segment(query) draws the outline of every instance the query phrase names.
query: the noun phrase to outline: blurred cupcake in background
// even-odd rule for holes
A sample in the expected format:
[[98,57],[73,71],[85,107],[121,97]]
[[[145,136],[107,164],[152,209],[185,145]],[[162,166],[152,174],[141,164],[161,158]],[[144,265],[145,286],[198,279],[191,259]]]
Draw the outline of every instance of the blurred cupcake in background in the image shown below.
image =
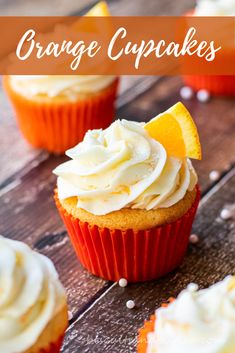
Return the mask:
[[197,0],[196,6],[194,12],[195,15],[200,16],[235,16],[235,0]]
[[182,103],[178,103],[146,124],[124,120],[117,120],[106,129],[88,131],[81,143],[66,153],[72,159],[57,167],[54,171],[58,178],[55,194],[56,204],[70,236],[73,245],[81,262],[91,273],[108,280],[117,281],[122,277],[131,282],[146,281],[164,275],[179,265],[183,260],[200,195],[197,183],[197,176],[189,158],[201,159],[201,149],[196,127],[189,113]]
[[[27,141],[35,147],[45,149],[52,153],[59,154],[72,147],[82,140],[84,134],[88,129],[101,128],[107,127],[113,119],[114,115],[114,107],[118,86],[118,78],[114,76],[98,75],[63,75],[22,76],[5,76],[3,83],[6,91],[14,108],[19,127]],[[109,14],[107,6],[105,2],[100,2],[86,14],[89,16],[108,16]]]
[[118,83],[117,78],[109,76],[6,76],[4,79],[4,86],[13,105],[20,129],[27,141],[35,147],[45,149],[50,152],[58,154],[62,153],[67,149],[75,145],[83,138],[85,131],[96,128],[107,127],[111,122],[114,116],[114,104],[116,96]]
[[181,292],[176,300],[171,299],[169,305],[164,305],[156,311],[149,321],[146,321],[144,325],[139,331],[137,353],[235,353],[235,277],[227,276],[224,280],[213,285],[207,289],[199,290],[197,284],[190,284],[186,289]]
[[[203,89],[207,90],[210,94],[214,95],[231,96],[235,96],[235,76],[231,75],[184,75],[183,78],[185,85],[192,87],[196,91]],[[235,16],[235,0],[197,0],[196,7],[186,15],[191,16]],[[235,61],[234,60],[234,54],[232,51],[231,56],[231,62]]]
[[58,278],[58,275],[52,263],[48,258],[33,251],[26,245],[20,242],[11,240],[0,236],[0,353],[59,353],[65,332],[68,326],[68,315],[65,292]]

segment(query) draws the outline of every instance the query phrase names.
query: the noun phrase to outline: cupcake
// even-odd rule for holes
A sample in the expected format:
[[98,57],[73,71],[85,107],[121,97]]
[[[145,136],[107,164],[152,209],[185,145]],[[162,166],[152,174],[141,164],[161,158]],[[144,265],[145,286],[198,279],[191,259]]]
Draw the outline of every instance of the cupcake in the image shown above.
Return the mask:
[[26,245],[20,242],[11,240],[0,236],[0,353],[59,353],[65,331],[68,325],[68,318],[65,292],[58,278],[58,275],[52,263],[48,258],[33,251]]
[[58,177],[55,193],[56,204],[70,236],[73,245],[82,264],[93,274],[108,280],[116,281],[123,277],[132,282],[150,280],[163,275],[174,269],[182,262],[187,246],[192,224],[199,201],[199,190],[195,171],[188,157],[201,159],[201,151],[197,130],[189,113],[181,102],[177,104],[147,123],[143,123],[124,120],[117,120],[106,129],[88,131],[80,144],[65,153],[72,159],[56,167],[54,172]]
[[[202,89],[206,90],[213,95],[231,96],[235,96],[235,76],[231,75],[185,75],[183,78],[185,84],[191,87],[196,91]],[[197,0],[197,3],[195,9],[187,14],[189,16],[235,16],[235,0]],[[234,61],[234,55],[235,54],[231,53],[231,62]]]
[[[87,129],[103,128],[107,127],[112,121],[114,116],[114,104],[117,93],[118,83],[118,78],[114,76],[96,75],[67,75],[19,76],[10,76],[4,76],[3,83],[6,91],[14,108],[19,127],[23,135],[30,144],[37,148],[42,148],[56,154],[61,154],[81,141]],[[108,11],[106,4],[102,2],[87,14],[89,16],[108,16]]]
[[197,290],[197,285],[191,283],[186,290],[181,292],[177,299],[166,306],[157,309],[151,320],[146,322],[143,328],[140,329],[138,340],[137,352],[140,353],[220,353],[235,353],[235,277],[229,276],[222,281],[204,290]]

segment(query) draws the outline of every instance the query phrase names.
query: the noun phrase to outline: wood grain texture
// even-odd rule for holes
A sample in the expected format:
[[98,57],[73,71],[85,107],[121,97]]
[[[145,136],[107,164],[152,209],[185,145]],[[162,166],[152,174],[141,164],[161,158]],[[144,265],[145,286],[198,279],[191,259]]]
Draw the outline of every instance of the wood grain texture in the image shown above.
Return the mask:
[[[1,78],[0,80],[0,111],[1,109],[0,118],[0,163],[1,167],[0,178],[0,190],[4,186],[10,182],[11,176],[17,172],[23,168],[21,167],[27,166],[27,170],[32,168],[35,163],[37,163],[36,158],[39,162],[44,159],[49,155],[45,152],[44,152],[31,148],[25,141],[22,137],[19,131],[13,116],[14,114],[5,94],[1,86]],[[32,162],[34,164],[31,166]]]
[[105,282],[88,274],[81,266],[76,257],[54,204],[53,194],[56,178],[52,173],[52,169],[57,165],[62,162],[63,158],[56,157],[52,157],[34,168],[21,178],[16,180],[16,186],[11,190],[2,195],[0,199],[0,234],[13,239],[24,241],[35,249],[48,256],[53,260],[59,272],[61,279],[67,290],[68,294],[70,307],[74,314],[78,313],[88,303],[93,300],[93,296],[103,288]]
[[[235,235],[234,220],[224,221],[219,217],[220,211],[223,206],[234,202],[235,196],[235,169],[233,169],[210,194],[201,205],[194,226],[194,230],[200,237],[200,242],[196,245],[191,245],[183,264],[180,268],[164,278],[146,283],[129,285],[126,289],[115,285],[102,297],[94,305],[85,315],[78,318],[69,330],[64,344],[63,353],[102,353],[106,352],[117,353],[130,353],[135,352],[137,331],[160,304],[167,301],[170,296],[176,297],[181,290],[190,282],[196,282],[203,288],[208,286],[223,278],[227,275],[235,272]],[[125,305],[128,299],[133,299],[136,304],[136,308],[132,310],[127,309]]]

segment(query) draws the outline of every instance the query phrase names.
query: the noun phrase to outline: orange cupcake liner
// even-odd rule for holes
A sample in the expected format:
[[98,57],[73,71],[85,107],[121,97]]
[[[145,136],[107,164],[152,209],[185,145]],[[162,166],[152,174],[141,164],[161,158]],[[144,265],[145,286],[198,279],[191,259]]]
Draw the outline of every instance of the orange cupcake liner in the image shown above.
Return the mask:
[[30,100],[13,90],[10,84],[8,76],[4,76],[4,86],[16,113],[16,117],[21,131],[26,140],[32,145],[37,148],[42,148],[56,154],[60,154],[74,146],[83,139],[85,133],[88,129],[105,128],[109,126],[113,119],[114,115],[114,104],[117,92],[118,84],[118,78],[107,88],[98,94],[86,98],[78,101],[70,101],[66,102],[62,101],[44,102]]
[[153,314],[147,322],[146,320],[143,326],[139,331],[139,333],[137,341],[137,353],[146,353],[147,351],[147,338],[148,334],[154,331],[154,327],[156,319],[156,316],[154,315]]
[[39,349],[41,350],[37,353],[58,353],[60,352],[64,337],[64,335],[62,336],[60,336],[58,340],[55,342],[51,343],[48,347],[44,349]]
[[91,225],[73,217],[63,208],[55,191],[55,200],[57,207],[66,227],[74,248],[82,265],[91,273],[106,280],[117,281],[121,278],[125,278],[130,282],[135,282],[151,280],[163,276],[179,266],[182,262],[187,248],[192,225],[198,205],[200,197],[200,192],[197,186],[197,195],[193,205],[181,218],[174,222],[148,230],[125,230],[102,228],[95,225]]
[[191,87],[196,91],[197,91],[201,89],[205,89],[211,93],[212,95],[231,96],[235,96],[235,76],[207,76],[185,75],[187,76],[183,76],[183,80],[186,85]]

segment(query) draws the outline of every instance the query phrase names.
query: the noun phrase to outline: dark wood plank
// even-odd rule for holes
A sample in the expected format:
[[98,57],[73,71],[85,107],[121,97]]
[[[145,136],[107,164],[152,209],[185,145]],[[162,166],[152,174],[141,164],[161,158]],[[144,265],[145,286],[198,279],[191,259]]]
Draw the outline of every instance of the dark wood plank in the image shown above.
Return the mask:
[[[69,329],[64,345],[63,353],[102,353],[106,352],[119,353],[130,353],[135,352],[137,331],[142,325],[144,320],[148,318],[161,303],[166,301],[171,296],[176,296],[189,283],[193,281],[204,287],[222,279],[227,275],[235,272],[234,256],[235,252],[235,235],[234,220],[222,221],[219,216],[221,208],[226,204],[234,202],[235,196],[235,168],[205,197],[201,204],[194,227],[195,232],[200,235],[200,242],[196,245],[191,246],[183,264],[179,269],[162,279],[146,283],[130,285],[126,288],[121,288],[116,284],[87,311],[86,315],[82,315]],[[133,299],[137,307],[132,310],[128,310],[125,305],[128,299]]]
[[54,262],[60,274],[62,280],[68,292],[70,308],[75,314],[81,310],[88,302],[93,300],[93,296],[103,288],[105,282],[88,274],[82,267],[78,261],[71,246],[66,232],[54,204],[53,195],[53,190],[55,186],[56,178],[51,172],[55,166],[62,162],[63,158],[56,157],[52,157],[48,160],[43,162],[34,168],[20,179],[14,181],[16,186],[11,190],[2,195],[0,199],[0,234],[15,239],[23,241],[42,253],[50,257]]
[[[1,167],[0,176],[0,189],[3,183],[8,183],[7,179],[8,179],[22,168],[27,166],[26,170],[31,169],[35,163],[38,163],[44,159],[49,155],[45,152],[44,152],[31,148],[25,141],[22,137],[16,125],[15,119],[13,117],[13,112],[1,86],[1,79],[0,82],[0,148],[0,163]],[[33,165],[30,164],[33,162]]]
[[[198,172],[201,187],[204,192],[213,185],[209,178],[209,174],[211,170],[218,170],[222,175],[234,165],[235,161],[235,156],[233,152],[235,149],[235,103],[233,99],[219,98],[213,98],[207,103],[201,103],[195,98],[190,101],[182,101],[189,110],[194,118],[198,127],[202,146],[203,156],[202,161],[195,161],[194,164]],[[121,108],[118,116],[139,121],[147,121],[159,113],[167,109],[181,99],[179,92],[182,82],[179,77],[170,77],[162,79],[128,105]]]

